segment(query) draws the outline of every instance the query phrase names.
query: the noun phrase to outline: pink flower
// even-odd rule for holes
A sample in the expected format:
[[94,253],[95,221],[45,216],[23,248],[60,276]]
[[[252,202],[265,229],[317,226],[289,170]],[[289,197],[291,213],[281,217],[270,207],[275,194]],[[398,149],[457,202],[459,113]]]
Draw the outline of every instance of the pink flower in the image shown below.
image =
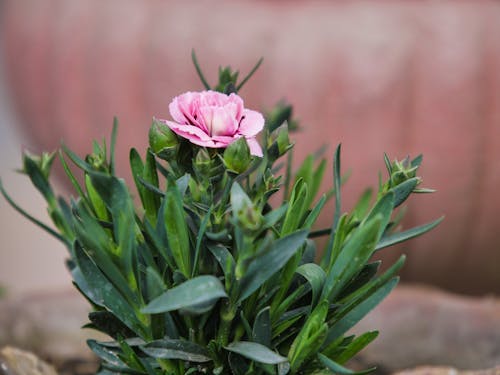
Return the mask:
[[229,95],[213,91],[204,91],[200,92],[188,92],[174,98],[168,108],[174,121],[162,120],[173,132],[197,145],[212,148],[224,148],[243,136],[246,140],[252,155],[262,157],[262,149],[255,137],[263,129],[264,119],[261,113],[244,108],[243,100],[237,95],[233,93]]

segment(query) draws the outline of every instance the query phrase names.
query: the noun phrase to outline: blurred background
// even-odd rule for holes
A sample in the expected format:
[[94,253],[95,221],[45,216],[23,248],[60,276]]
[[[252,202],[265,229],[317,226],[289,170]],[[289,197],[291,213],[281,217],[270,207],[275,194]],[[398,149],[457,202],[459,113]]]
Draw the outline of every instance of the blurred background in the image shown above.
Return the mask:
[[[120,119],[118,143],[119,174],[127,176],[129,147],[145,148],[151,116],[169,118],[168,105],[172,97],[185,91],[202,89],[189,58],[193,47],[210,82],[215,82],[218,65],[231,65],[245,75],[262,55],[265,63],[241,93],[248,108],[264,110],[283,98],[292,103],[303,130],[295,135],[297,164],[307,154],[327,143],[329,156],[338,142],[343,142],[343,170],[352,172],[343,190],[345,208],[350,208],[366,186],[378,186],[378,171],[384,171],[383,155],[386,151],[391,159],[424,153],[424,186],[438,189],[438,193],[413,197],[402,225],[406,228],[446,215],[445,221],[434,231],[403,246],[384,250],[385,261],[395,260],[402,251],[409,256],[401,277],[405,283],[422,283],[465,294],[492,295],[500,293],[500,198],[497,191],[500,185],[500,3],[496,1],[232,1],[30,0],[0,0],[0,173],[4,186],[18,203],[39,218],[46,218],[45,205],[24,177],[13,171],[20,166],[22,148],[37,152],[56,149],[62,140],[83,156],[90,150],[92,140],[110,136],[113,115]],[[71,282],[64,266],[65,250],[59,243],[23,219],[0,198],[0,283],[10,294],[67,288]],[[59,179],[55,182],[61,194],[68,194],[68,188]],[[325,226],[330,219],[331,211],[322,219]]]

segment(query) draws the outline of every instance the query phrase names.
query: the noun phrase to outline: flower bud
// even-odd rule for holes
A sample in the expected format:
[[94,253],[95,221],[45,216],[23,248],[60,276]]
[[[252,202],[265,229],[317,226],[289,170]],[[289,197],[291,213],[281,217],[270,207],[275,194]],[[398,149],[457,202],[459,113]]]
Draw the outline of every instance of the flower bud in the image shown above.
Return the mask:
[[210,176],[211,173],[210,173],[213,166],[213,161],[207,149],[205,148],[200,148],[197,153],[194,159],[193,164],[194,169],[200,174],[207,176]]
[[244,172],[248,167],[252,159],[249,147],[245,138],[242,137],[237,140],[229,145],[224,152],[223,156],[223,160],[225,165],[228,170],[239,174]]
[[396,160],[392,163],[391,168],[390,183],[392,187],[396,186],[412,178],[416,177],[416,173],[419,165],[413,165],[410,161],[409,156],[401,161]]
[[153,119],[151,127],[149,133],[149,143],[152,150],[157,156],[165,160],[169,160],[176,155],[179,143],[176,135],[167,125],[156,119]]
[[271,160],[275,160],[282,156],[289,150],[293,147],[293,144],[290,142],[288,134],[288,126],[287,122],[285,122],[271,133],[269,139],[268,144],[270,145],[268,149],[268,155]]
[[[35,164],[44,177],[47,181],[49,178],[51,169],[53,161],[55,157],[55,153],[49,153],[43,152],[40,156],[32,154],[27,151],[25,151],[23,155],[23,168],[21,172],[30,175],[30,169],[29,165]],[[29,163],[30,160],[33,163]]]

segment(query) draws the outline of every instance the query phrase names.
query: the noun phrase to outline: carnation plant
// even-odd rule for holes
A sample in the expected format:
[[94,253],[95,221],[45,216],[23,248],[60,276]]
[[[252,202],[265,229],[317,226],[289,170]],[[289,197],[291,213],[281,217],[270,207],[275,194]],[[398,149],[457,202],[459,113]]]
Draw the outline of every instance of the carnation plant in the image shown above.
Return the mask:
[[[387,179],[380,182],[376,195],[367,190],[352,211],[343,213],[341,203],[340,144],[336,149],[333,159],[334,178],[331,190],[318,196],[327,161],[310,155],[296,171],[292,170],[290,131],[295,127],[290,106],[280,105],[266,115],[246,108],[238,92],[254,71],[238,83],[238,73],[229,68],[219,69],[219,83],[212,89],[192,56],[206,91],[185,93],[174,98],[169,107],[170,119],[153,119],[149,132],[149,148],[142,152],[131,149],[129,162],[136,188],[129,188],[124,180],[116,175],[114,153],[117,129],[115,120],[110,144],[94,142],[93,151],[83,159],[63,145],[60,152],[35,156],[25,152],[22,169],[46,200],[55,230],[34,218],[15,204],[3,188],[2,193],[12,206],[65,244],[69,252],[68,266],[75,286],[92,306],[87,327],[105,333],[110,339],[104,342],[89,339],[88,346],[101,359],[100,374],[288,374],[356,374],[343,365],[378,336],[375,330],[356,336],[349,333],[355,324],[386,297],[398,282],[397,274],[405,260],[404,256],[382,273],[376,252],[431,230],[440,220],[401,232],[397,231],[399,215],[393,213],[412,193],[431,192],[420,188],[421,179],[416,175],[423,156],[393,162],[386,156]],[[51,167],[57,155],[77,195],[68,200],[57,197],[49,181]],[[315,228],[316,220],[330,197],[334,200],[334,215],[330,228]],[[327,236],[326,246],[317,251],[315,237]]]

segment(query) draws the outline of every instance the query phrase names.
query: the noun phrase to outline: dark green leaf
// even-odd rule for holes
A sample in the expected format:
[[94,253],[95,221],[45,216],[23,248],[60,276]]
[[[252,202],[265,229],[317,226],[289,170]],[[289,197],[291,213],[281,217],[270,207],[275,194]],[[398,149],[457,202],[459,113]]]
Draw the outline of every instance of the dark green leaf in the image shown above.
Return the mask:
[[318,356],[319,361],[324,365],[330,370],[336,374],[343,375],[363,375],[374,371],[377,368],[371,368],[366,370],[360,371],[354,371],[346,368],[323,355],[323,354],[319,353]]
[[157,340],[140,347],[143,352],[152,357],[160,359],[178,359],[193,362],[202,363],[211,361],[210,354],[205,348],[195,343],[189,341],[173,339],[163,339],[161,340]]
[[195,251],[194,257],[193,268],[191,273],[191,277],[194,277],[198,271],[198,266],[202,242],[204,238],[207,226],[211,216],[212,212],[212,207],[210,207],[208,212],[205,215],[200,225],[197,236]]
[[164,216],[165,225],[168,242],[172,255],[179,269],[187,279],[191,276],[191,252],[185,213],[183,207],[182,197],[178,189],[175,185],[171,184],[168,188],[164,200],[165,207]]
[[123,371],[128,371],[129,367],[118,355],[118,354],[111,350],[97,343],[97,341],[89,339],[91,340],[87,340],[87,344],[94,353],[108,364],[116,368],[120,368]]
[[89,319],[94,327],[100,331],[107,334],[111,337],[117,339],[120,337],[129,337],[134,336],[134,332],[132,331],[126,326],[109,311],[97,311],[89,313]]
[[206,90],[211,90],[211,88],[204,76],[197,60],[197,58],[194,49],[193,49],[191,54],[193,65],[194,65],[198,75],[200,79]]
[[379,250],[407,240],[416,237],[429,231],[438,225],[444,218],[444,216],[434,221],[424,225],[410,229],[406,231],[395,233],[388,236],[384,236],[379,242],[374,250]]
[[309,283],[311,285],[312,293],[311,307],[313,308],[317,303],[322,290],[326,275],[324,271],[321,267],[316,264],[312,263],[304,264],[297,268],[296,272],[303,276]]
[[378,239],[382,217],[379,215],[355,230],[336,259],[332,267],[327,274],[322,294],[321,299],[327,299],[331,301],[335,298],[345,285],[358,273],[359,273],[372,254]]
[[87,296],[99,305],[105,307],[117,317],[123,323],[139,336],[144,336],[145,333],[140,322],[135,314],[135,310],[124,298],[104,275],[77,242],[75,242],[74,251],[75,249],[76,262],[86,283],[84,286],[80,286],[82,290],[88,289],[86,291],[92,295]]
[[269,347],[271,343],[271,338],[272,334],[271,330],[270,307],[266,307],[260,311],[257,315],[253,326],[252,335],[253,341],[263,345]]
[[378,335],[378,331],[370,331],[372,332],[367,332],[354,339],[346,348],[340,355],[335,358],[336,362],[342,364],[346,362],[359,352],[374,340]]
[[256,64],[243,80],[242,80],[236,88],[237,91],[239,91],[244,85],[253,75],[255,73],[262,63],[264,59],[261,57]]
[[332,324],[327,336],[325,343],[327,345],[345,333],[361,320],[365,315],[375,307],[392,291],[399,281],[399,277],[395,277],[384,284],[340,319]]
[[113,175],[115,174],[115,153],[117,136],[118,126],[118,121],[117,117],[114,117],[113,121],[113,125],[112,129],[110,147],[110,163],[109,161],[110,174]]
[[420,182],[420,178],[415,177],[405,181],[391,189],[395,194],[394,207],[397,207],[403,203],[413,191]]
[[142,313],[152,314],[166,312],[186,308],[195,307],[198,305],[214,301],[227,296],[223,286],[220,281],[216,277],[209,275],[203,275],[189,280],[167,291],[149,303],[146,307],[142,309]]
[[254,361],[258,363],[271,364],[278,364],[287,361],[287,358],[283,357],[271,350],[267,347],[255,342],[237,341],[239,342],[234,342],[225,347],[226,350],[236,353],[244,357]]
[[19,213],[34,224],[36,225],[59,240],[67,245],[67,247],[71,247],[70,246],[66,238],[61,235],[45,224],[28,213],[14,202],[12,198],[8,194],[4,188],[0,178],[0,191],[4,197],[11,206],[13,208]]
[[274,242],[269,251],[251,261],[245,274],[240,283],[241,287],[239,301],[240,302],[247,298],[274,274],[279,271],[298,250],[304,243],[307,237],[307,231],[301,230],[291,234]]

